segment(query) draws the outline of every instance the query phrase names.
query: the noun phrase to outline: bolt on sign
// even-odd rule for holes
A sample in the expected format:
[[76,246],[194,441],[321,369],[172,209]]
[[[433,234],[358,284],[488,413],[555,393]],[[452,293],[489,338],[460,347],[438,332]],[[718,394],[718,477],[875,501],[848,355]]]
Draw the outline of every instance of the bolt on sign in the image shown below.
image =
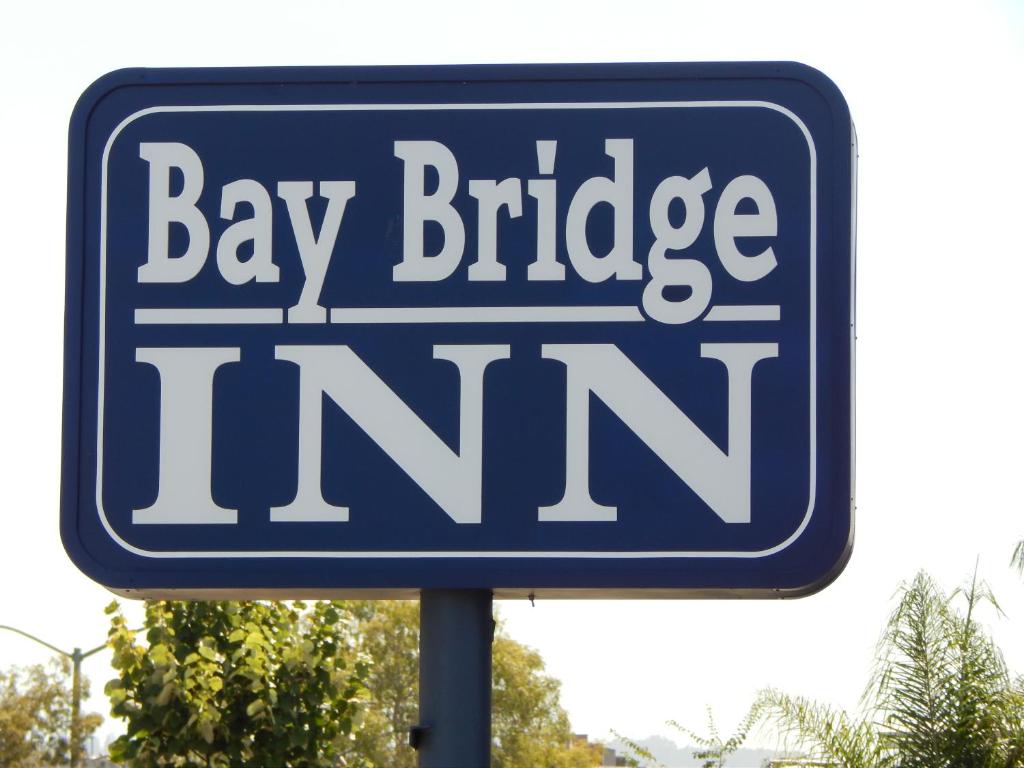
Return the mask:
[[534,66],[124,70],[103,77],[83,94],[71,120],[62,522],[64,546],[82,571],[117,592],[139,596],[410,595],[423,588],[486,588],[501,596],[790,596],[819,590],[843,569],[852,541],[853,248],[855,140],[845,99],[824,75],[800,64],[752,63]]

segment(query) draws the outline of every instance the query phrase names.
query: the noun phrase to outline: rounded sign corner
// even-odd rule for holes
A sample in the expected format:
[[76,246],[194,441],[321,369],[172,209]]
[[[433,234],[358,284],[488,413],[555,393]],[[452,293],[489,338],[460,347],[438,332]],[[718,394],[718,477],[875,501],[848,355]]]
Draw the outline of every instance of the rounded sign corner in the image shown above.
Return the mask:
[[797,80],[807,85],[817,92],[829,106],[839,126],[845,126],[852,131],[852,116],[846,97],[836,82],[828,75],[821,70],[811,65],[795,61],[779,62],[780,75]]
[[143,68],[136,67],[118,69],[106,73],[98,77],[83,90],[73,107],[69,121],[69,132],[73,140],[78,137],[83,137],[91,115],[96,106],[107,96],[118,89],[129,86],[146,84],[147,80],[147,72],[153,71]]
[[784,598],[798,599],[812,596],[817,594],[833,584],[842,574],[846,569],[852,556],[855,542],[851,526],[850,533],[845,544],[827,570],[823,571],[820,576],[809,583],[799,587],[785,590]]
[[62,503],[60,532],[61,542],[67,556],[78,569],[91,580],[108,589],[115,591],[123,586],[123,581],[120,574],[93,556],[89,551],[82,539],[74,519]]

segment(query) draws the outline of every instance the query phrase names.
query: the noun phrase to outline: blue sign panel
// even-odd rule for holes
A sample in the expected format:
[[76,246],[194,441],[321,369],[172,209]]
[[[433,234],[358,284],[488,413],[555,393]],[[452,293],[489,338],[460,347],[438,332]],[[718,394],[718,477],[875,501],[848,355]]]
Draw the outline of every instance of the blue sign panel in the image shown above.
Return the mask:
[[797,64],[626,65],[121,71],[103,78],[83,94],[71,123],[62,536],[80,569],[113,590],[136,595],[409,595],[422,588],[491,588],[499,595],[799,595],[821,588],[842,570],[852,542],[853,132],[845,100],[827,77]]

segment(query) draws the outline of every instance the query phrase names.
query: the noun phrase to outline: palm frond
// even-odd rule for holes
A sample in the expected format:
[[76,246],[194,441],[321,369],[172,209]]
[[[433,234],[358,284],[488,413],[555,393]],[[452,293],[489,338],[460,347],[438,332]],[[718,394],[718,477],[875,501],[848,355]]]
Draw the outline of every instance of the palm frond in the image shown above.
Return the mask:
[[701,735],[673,720],[666,723],[688,737],[700,748],[692,754],[694,758],[703,761],[704,768],[721,768],[726,765],[727,758],[738,750],[746,740],[751,730],[762,718],[762,703],[756,699],[729,739],[723,740],[710,707],[707,707],[707,720],[708,736]]
[[776,724],[783,733],[793,738],[797,745],[806,751],[812,760],[847,768],[886,768],[897,765],[895,753],[887,749],[870,720],[855,720],[844,712],[800,697],[792,697],[772,689],[760,692],[759,701],[760,710]]
[[[1001,765],[999,756],[1007,753],[1012,724],[1006,723],[1004,693],[1009,689],[1009,676],[1001,653],[977,622],[976,613],[984,603],[1002,612],[989,586],[978,579],[977,568],[970,581],[947,597],[928,575],[920,572],[902,591],[901,599],[882,635],[873,679],[874,711],[882,740],[900,754],[902,768],[931,768],[942,765],[985,766]],[[954,602],[962,598],[963,612],[958,611]]]
[[1018,573],[1022,576],[1024,576],[1024,539],[1017,542],[1011,561],[1011,565],[1017,569]]
[[[990,587],[978,578],[977,570],[965,585],[948,595],[923,571],[901,587],[898,602],[878,641],[874,671],[862,699],[866,714],[862,720],[815,702],[769,690],[759,696],[764,715],[811,754],[811,759],[844,768],[1024,768],[1024,679],[1011,680],[1003,655],[977,619],[981,609],[988,605],[998,614],[1003,613]],[[1024,543],[1015,555],[1024,564]]]
[[623,744],[630,753],[626,758],[631,761],[633,765],[639,765],[638,760],[646,760],[651,762],[647,768],[666,768],[663,764],[659,762],[651,752],[643,746],[614,730],[612,730],[612,734],[617,740]]
[[874,712],[881,725],[881,737],[905,755],[917,755],[920,761],[911,760],[907,767],[941,765],[936,756],[942,751],[944,739],[952,724],[948,696],[954,673],[953,653],[949,635],[951,624],[949,603],[933,580],[924,573],[919,573],[910,584],[904,586],[902,598],[883,631],[874,675],[871,684],[874,690]]

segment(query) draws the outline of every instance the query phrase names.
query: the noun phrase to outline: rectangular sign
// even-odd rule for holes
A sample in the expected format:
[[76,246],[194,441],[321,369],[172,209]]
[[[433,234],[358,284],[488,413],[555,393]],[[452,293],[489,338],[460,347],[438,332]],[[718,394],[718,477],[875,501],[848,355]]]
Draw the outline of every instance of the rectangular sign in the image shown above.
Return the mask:
[[815,70],[796,64],[614,65],[119,71],[100,79],[81,98],[71,122],[62,533],[66,549],[83,572],[117,592],[145,596],[409,595],[422,588],[491,588],[498,595],[798,596],[826,586],[844,566],[852,543],[852,405],[854,137],[848,109],[836,86]]

